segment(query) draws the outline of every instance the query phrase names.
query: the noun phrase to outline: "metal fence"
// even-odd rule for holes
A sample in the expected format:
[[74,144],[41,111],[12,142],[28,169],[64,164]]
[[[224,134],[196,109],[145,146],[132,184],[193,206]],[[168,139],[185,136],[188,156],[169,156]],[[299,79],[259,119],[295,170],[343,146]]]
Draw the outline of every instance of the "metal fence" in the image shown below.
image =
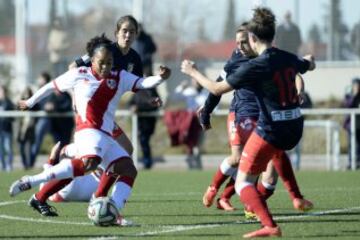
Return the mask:
[[[305,116],[324,116],[323,119],[315,120],[305,120],[305,127],[325,128],[326,148],[326,168],[329,170],[340,170],[340,138],[339,140],[340,125],[336,121],[325,119],[327,117],[337,115],[343,116],[350,115],[350,131],[351,147],[350,151],[352,160],[351,165],[351,170],[356,170],[356,160],[357,156],[356,147],[356,140],[355,131],[356,133],[355,119],[356,115],[360,113],[360,109],[304,109],[302,111]],[[131,138],[134,149],[133,156],[136,166],[137,164],[138,154],[139,150],[137,138],[138,134],[138,116],[155,116],[162,117],[164,114],[164,110],[158,112],[144,113],[137,115],[128,110],[119,110],[115,113],[117,117],[127,117],[131,118]],[[0,111],[0,117],[13,117],[17,118],[29,116],[32,117],[42,117],[46,116],[51,117],[65,117],[72,116],[74,113],[48,113],[44,111],[34,112],[10,111]],[[228,115],[228,110],[219,110],[214,113],[215,116],[224,116]]]

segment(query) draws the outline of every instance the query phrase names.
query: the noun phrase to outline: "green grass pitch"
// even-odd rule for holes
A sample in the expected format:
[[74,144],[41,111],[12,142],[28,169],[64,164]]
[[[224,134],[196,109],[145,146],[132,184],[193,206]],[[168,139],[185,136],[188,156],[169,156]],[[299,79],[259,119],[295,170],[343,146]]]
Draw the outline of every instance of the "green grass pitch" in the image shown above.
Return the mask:
[[[55,218],[48,218],[42,217],[27,206],[27,201],[35,190],[23,193],[14,198],[10,198],[8,194],[8,188],[13,181],[26,173],[22,171],[0,174],[0,239],[132,239],[136,238],[157,239],[240,239],[243,234],[259,228],[259,223],[253,223],[245,221],[237,195],[231,200],[240,210],[230,213],[217,210],[214,206],[208,209],[203,207],[201,201],[203,192],[211,180],[213,171],[141,171],[135,185],[133,193],[123,213],[128,218],[136,222],[140,226],[123,228],[115,227],[96,227],[91,225],[86,215],[87,203],[65,203],[53,204],[57,209],[60,216]],[[316,172],[300,171],[296,175],[303,194],[315,203],[315,210],[304,214],[297,212],[293,209],[287,193],[279,182],[276,192],[267,203],[282,229],[284,239],[360,239],[360,171],[354,172]]]

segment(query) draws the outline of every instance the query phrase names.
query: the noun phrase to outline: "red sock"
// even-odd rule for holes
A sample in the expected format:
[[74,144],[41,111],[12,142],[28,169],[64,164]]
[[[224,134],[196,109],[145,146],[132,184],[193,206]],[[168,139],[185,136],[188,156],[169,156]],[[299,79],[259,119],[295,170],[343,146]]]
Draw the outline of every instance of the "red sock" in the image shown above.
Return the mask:
[[107,196],[108,192],[115,181],[117,177],[118,176],[111,175],[113,174],[108,174],[104,172],[101,176],[100,180],[99,185],[95,193],[95,197],[103,197]]
[[258,182],[257,186],[257,190],[261,197],[266,201],[269,197],[273,195],[275,189],[269,189],[265,188],[263,184],[260,182]]
[[255,213],[260,219],[262,225],[265,226],[271,227],[275,227],[277,226],[273,219],[271,214],[268,209],[266,202],[262,199],[256,189],[254,185],[248,185],[241,190],[240,195],[240,201],[245,205],[249,206]]
[[230,199],[235,193],[235,181],[232,177],[228,182],[224,189],[224,190],[220,198],[225,199]]
[[213,178],[211,186],[216,187],[214,188],[219,189],[220,187],[226,180],[229,176],[227,176],[222,173],[220,167],[215,174]]
[[123,182],[130,186],[132,189],[135,179],[133,177],[127,176],[123,176],[119,177],[119,178],[117,182]]
[[281,159],[273,159],[273,164],[278,174],[281,178],[285,187],[289,193],[291,198],[292,199],[296,198],[300,198],[302,199],[303,197],[300,192],[291,164],[290,160],[285,152],[284,151],[281,155]]
[[80,159],[75,159],[71,160],[71,161],[73,169],[73,176],[75,177],[79,176],[83,176],[85,173],[85,169],[84,162]]
[[41,203],[45,203],[49,197],[57,192],[63,188],[71,182],[73,180],[70,178],[66,179],[58,180],[53,180],[45,184],[41,190],[37,193],[35,195],[36,199],[40,201]]

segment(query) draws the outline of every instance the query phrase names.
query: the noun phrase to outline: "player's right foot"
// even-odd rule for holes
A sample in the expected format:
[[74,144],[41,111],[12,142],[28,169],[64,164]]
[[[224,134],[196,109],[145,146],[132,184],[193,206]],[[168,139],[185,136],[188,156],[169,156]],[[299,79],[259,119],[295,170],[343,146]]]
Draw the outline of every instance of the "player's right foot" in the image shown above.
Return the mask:
[[294,200],[293,198],[293,205],[296,210],[304,212],[308,211],[312,209],[313,209],[314,206],[312,202],[308,200],[299,198],[295,198]]
[[246,220],[256,220],[258,219],[256,214],[255,213],[249,206],[245,205],[244,208],[244,215]]
[[243,238],[248,238],[265,237],[281,237],[282,235],[282,234],[281,230],[279,226],[273,227],[268,227],[266,226],[260,229],[243,235]]
[[203,205],[206,207],[210,207],[212,205],[217,193],[217,189],[214,187],[210,185],[207,189],[203,196]]
[[59,161],[60,154],[61,148],[60,149],[61,143],[59,140],[53,147],[51,150],[51,152],[49,156],[49,158],[47,162],[48,164],[52,165],[56,165]]
[[28,176],[24,176],[19,180],[15,181],[10,187],[9,192],[10,196],[13,197],[18,194],[24,191],[31,189],[31,185]]
[[34,209],[34,210],[38,211],[41,215],[49,217],[53,217],[58,216],[58,215],[55,208],[49,205],[45,202],[46,203],[41,203],[40,201],[36,199],[35,194],[29,199],[28,204],[28,205]]
[[230,202],[229,199],[222,198],[218,198],[217,201],[217,208],[225,211],[234,211],[237,209],[233,207]]

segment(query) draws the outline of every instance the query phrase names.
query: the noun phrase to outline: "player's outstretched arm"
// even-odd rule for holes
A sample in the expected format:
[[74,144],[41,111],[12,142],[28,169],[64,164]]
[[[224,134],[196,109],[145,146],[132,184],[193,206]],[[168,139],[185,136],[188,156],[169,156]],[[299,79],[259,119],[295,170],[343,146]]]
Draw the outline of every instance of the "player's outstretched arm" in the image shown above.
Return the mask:
[[227,81],[218,82],[212,81],[206,77],[196,69],[195,63],[189,60],[184,60],[181,65],[181,71],[196,80],[200,85],[209,90],[213,94],[218,96],[230,91],[233,90],[231,86],[227,83]]
[[169,78],[171,74],[171,69],[165,66],[160,66],[159,70],[159,74],[155,76],[150,76],[142,79],[137,83],[136,88],[139,89],[147,89],[156,87],[160,84],[165,80]]
[[50,82],[48,83],[42,87],[37,91],[35,93],[33,96],[26,100],[20,100],[18,103],[18,105],[19,109],[24,110],[26,110],[33,107],[34,105],[43,99],[48,96],[55,90],[55,86],[53,82]]

